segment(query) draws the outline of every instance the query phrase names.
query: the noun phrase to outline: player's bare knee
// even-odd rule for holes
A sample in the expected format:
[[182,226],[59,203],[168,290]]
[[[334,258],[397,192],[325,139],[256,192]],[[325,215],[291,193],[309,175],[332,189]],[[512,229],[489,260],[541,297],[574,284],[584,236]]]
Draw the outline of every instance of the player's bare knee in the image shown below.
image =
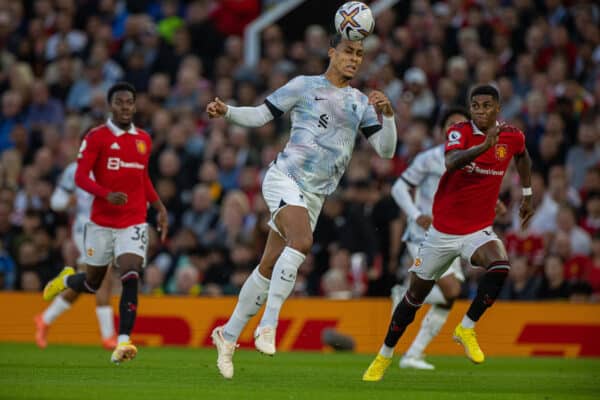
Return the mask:
[[290,237],[287,242],[287,246],[292,248],[298,251],[303,254],[308,254],[312,247],[313,241],[312,234],[306,235],[299,235]]
[[459,297],[461,292],[461,288],[460,284],[457,280],[453,279],[446,282],[444,282],[444,286],[440,285],[443,295],[447,302],[452,302]]

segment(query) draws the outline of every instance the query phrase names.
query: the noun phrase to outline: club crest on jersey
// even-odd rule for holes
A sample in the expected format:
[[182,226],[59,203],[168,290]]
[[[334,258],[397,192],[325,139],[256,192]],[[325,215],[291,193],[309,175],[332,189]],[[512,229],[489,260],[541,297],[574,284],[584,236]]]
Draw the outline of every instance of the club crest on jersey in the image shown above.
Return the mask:
[[495,156],[497,160],[501,161],[505,159],[508,155],[508,149],[506,144],[496,144],[495,149]]
[[139,154],[140,153],[141,155],[145,155],[147,151],[147,147],[146,142],[145,142],[142,140],[136,140],[136,148]]
[[93,248],[88,248],[86,254],[87,252],[88,257],[92,257],[93,256],[95,252]]
[[415,258],[414,262],[414,266],[417,267],[419,267],[420,266],[422,262],[420,258],[418,257],[416,258]]

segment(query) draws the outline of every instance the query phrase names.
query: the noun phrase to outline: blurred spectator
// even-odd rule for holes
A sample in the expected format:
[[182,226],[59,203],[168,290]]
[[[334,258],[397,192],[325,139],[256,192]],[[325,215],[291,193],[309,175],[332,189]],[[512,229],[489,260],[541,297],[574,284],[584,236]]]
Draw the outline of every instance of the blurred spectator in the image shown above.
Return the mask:
[[592,167],[600,163],[600,129],[592,118],[581,120],[577,137],[579,144],[569,149],[566,162],[567,167],[569,171],[572,184],[576,189],[580,189],[583,183],[585,174],[588,168]]
[[22,290],[27,292],[30,291],[37,292],[41,290],[41,281],[39,276],[37,272],[32,270],[22,272],[20,285]]
[[511,261],[510,272],[505,284],[500,293],[499,298],[505,300],[533,300],[537,299],[538,293],[541,283],[540,277],[533,274],[533,270],[529,265],[526,257],[517,257]]
[[67,108],[71,111],[79,111],[79,112],[88,110],[91,106],[93,96],[97,93],[105,96],[111,84],[102,77],[102,65],[94,61],[92,61],[87,63],[84,73],[84,77],[78,79],[70,89],[66,102]]
[[427,119],[431,117],[433,111],[435,106],[435,100],[431,91],[428,86],[426,74],[420,68],[414,67],[409,69],[408,69],[404,75],[404,82],[407,88],[403,94],[411,104],[411,115],[415,118],[423,118]]
[[154,265],[148,265],[144,270],[144,283],[141,289],[141,292],[148,295],[158,296],[164,294],[163,286],[164,278],[164,274],[159,268]]
[[591,286],[588,282],[581,280],[583,281],[576,281],[570,284],[570,292],[569,301],[572,303],[586,303],[590,301],[593,291]]
[[14,288],[15,274],[15,265],[14,261],[8,253],[4,248],[4,243],[0,242],[0,290],[11,290]]
[[585,209],[585,213],[580,222],[580,226],[585,230],[591,235],[594,236],[600,233],[600,192],[591,192],[586,196]]
[[541,283],[539,277],[532,274],[532,270],[529,265],[526,257],[519,257],[512,260],[510,273],[499,296],[500,299],[509,300],[535,300]]
[[102,66],[102,79],[107,82],[113,84],[123,78],[124,74],[123,68],[115,61],[110,56],[108,45],[107,43],[100,41],[95,41],[91,49],[89,60],[91,62],[99,64]]
[[557,226],[558,232],[565,232],[569,237],[573,254],[584,255],[589,255],[591,248],[591,239],[588,233],[576,224],[576,220],[575,211],[571,208],[567,206],[564,206],[559,209],[557,216]]
[[61,124],[64,119],[64,112],[62,103],[58,99],[50,98],[49,90],[45,82],[40,80],[33,82],[31,97],[32,100],[25,119],[25,123],[30,130],[39,131],[47,124]]
[[25,117],[22,111],[22,97],[17,91],[6,91],[2,96],[2,108],[0,118],[0,152],[14,147],[14,141],[12,135],[13,130],[16,125],[24,122]]
[[600,301],[600,235],[596,234],[592,240],[592,250],[590,268],[587,275],[586,280],[591,284],[594,298],[595,302]]
[[568,282],[564,278],[563,267],[561,258],[555,255],[550,255],[545,259],[544,270],[544,275],[538,295],[538,298],[545,300],[558,299],[567,299],[570,294]]
[[194,187],[192,196],[191,207],[183,213],[182,220],[182,226],[191,230],[195,233],[199,242],[201,242],[208,232],[214,228],[219,217],[219,209],[211,197],[210,189],[207,185],[199,184]]
[[172,294],[183,295],[198,295],[200,292],[200,287],[198,283],[199,275],[197,269],[190,265],[186,265],[178,268],[175,275],[175,292]]
[[67,12],[61,12],[56,15],[56,32],[48,40],[46,44],[46,50],[45,54],[48,61],[54,60],[57,56],[59,43],[65,41],[70,52],[75,53],[82,52],[87,42],[87,37],[83,32],[73,29],[73,17]]
[[519,95],[515,93],[511,80],[507,76],[503,76],[498,79],[498,88],[502,101],[501,118],[507,121],[511,121],[518,116],[522,109],[523,99]]
[[330,258],[330,265],[328,270],[322,278],[321,284],[323,295],[326,297],[336,299],[349,299],[353,297],[353,292],[352,283],[350,279],[350,260],[351,260],[349,251],[345,249],[337,249],[332,252]]

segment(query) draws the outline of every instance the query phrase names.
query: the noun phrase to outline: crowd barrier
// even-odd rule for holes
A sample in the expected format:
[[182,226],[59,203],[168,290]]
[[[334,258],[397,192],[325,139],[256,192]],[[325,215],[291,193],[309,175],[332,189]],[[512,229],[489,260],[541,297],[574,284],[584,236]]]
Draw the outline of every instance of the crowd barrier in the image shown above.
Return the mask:
[[[600,304],[573,304],[558,302],[497,302],[477,325],[478,338],[486,355],[530,356],[535,355],[577,357],[600,357]],[[277,332],[278,351],[330,351],[321,341],[322,330],[333,327],[339,332],[352,337],[356,343],[355,352],[372,353],[377,351],[383,339],[391,313],[391,302],[386,299],[362,299],[345,301],[307,298],[303,299],[293,298],[284,303]],[[213,328],[224,323],[235,305],[236,298],[148,297],[141,296],[133,338],[135,343],[151,346],[174,346],[207,347],[211,345],[210,334]],[[33,317],[48,305],[41,298],[41,294],[15,293],[0,293],[0,342],[33,342],[34,335]],[[50,328],[49,343],[98,344],[99,338],[95,312],[95,298],[86,294]],[[452,355],[462,354],[462,349],[452,341],[452,330],[464,314],[469,304],[465,301],[458,301],[452,310],[447,323],[427,350],[427,354]],[[397,353],[404,351],[414,337],[426,310],[426,305],[399,343]],[[252,333],[259,320],[257,316],[252,319],[240,338],[240,347],[252,348]],[[111,301],[118,312],[118,296]]]

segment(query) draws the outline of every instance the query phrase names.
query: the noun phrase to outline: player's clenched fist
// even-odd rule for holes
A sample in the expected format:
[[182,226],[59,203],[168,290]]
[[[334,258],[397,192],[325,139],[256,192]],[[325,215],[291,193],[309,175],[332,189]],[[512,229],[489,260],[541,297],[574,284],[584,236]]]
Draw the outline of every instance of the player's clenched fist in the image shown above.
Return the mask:
[[123,205],[127,203],[128,199],[128,195],[122,192],[112,192],[108,194],[106,198],[108,202],[114,205]]
[[214,118],[223,117],[227,112],[227,105],[223,102],[217,97],[216,96],[215,100],[209,103],[206,110],[209,116],[209,118]]
[[416,218],[415,222],[425,230],[427,230],[430,226],[432,222],[432,217],[428,215],[422,214]]
[[389,100],[382,92],[378,91],[374,91],[369,94],[368,98],[369,100],[369,104],[372,104],[377,112],[383,114],[388,117],[392,117],[394,114],[393,109]]
[[495,125],[487,130],[486,135],[485,143],[488,148],[492,147],[493,146],[498,143],[499,134],[505,127],[506,129],[506,124],[502,123],[502,124]]

